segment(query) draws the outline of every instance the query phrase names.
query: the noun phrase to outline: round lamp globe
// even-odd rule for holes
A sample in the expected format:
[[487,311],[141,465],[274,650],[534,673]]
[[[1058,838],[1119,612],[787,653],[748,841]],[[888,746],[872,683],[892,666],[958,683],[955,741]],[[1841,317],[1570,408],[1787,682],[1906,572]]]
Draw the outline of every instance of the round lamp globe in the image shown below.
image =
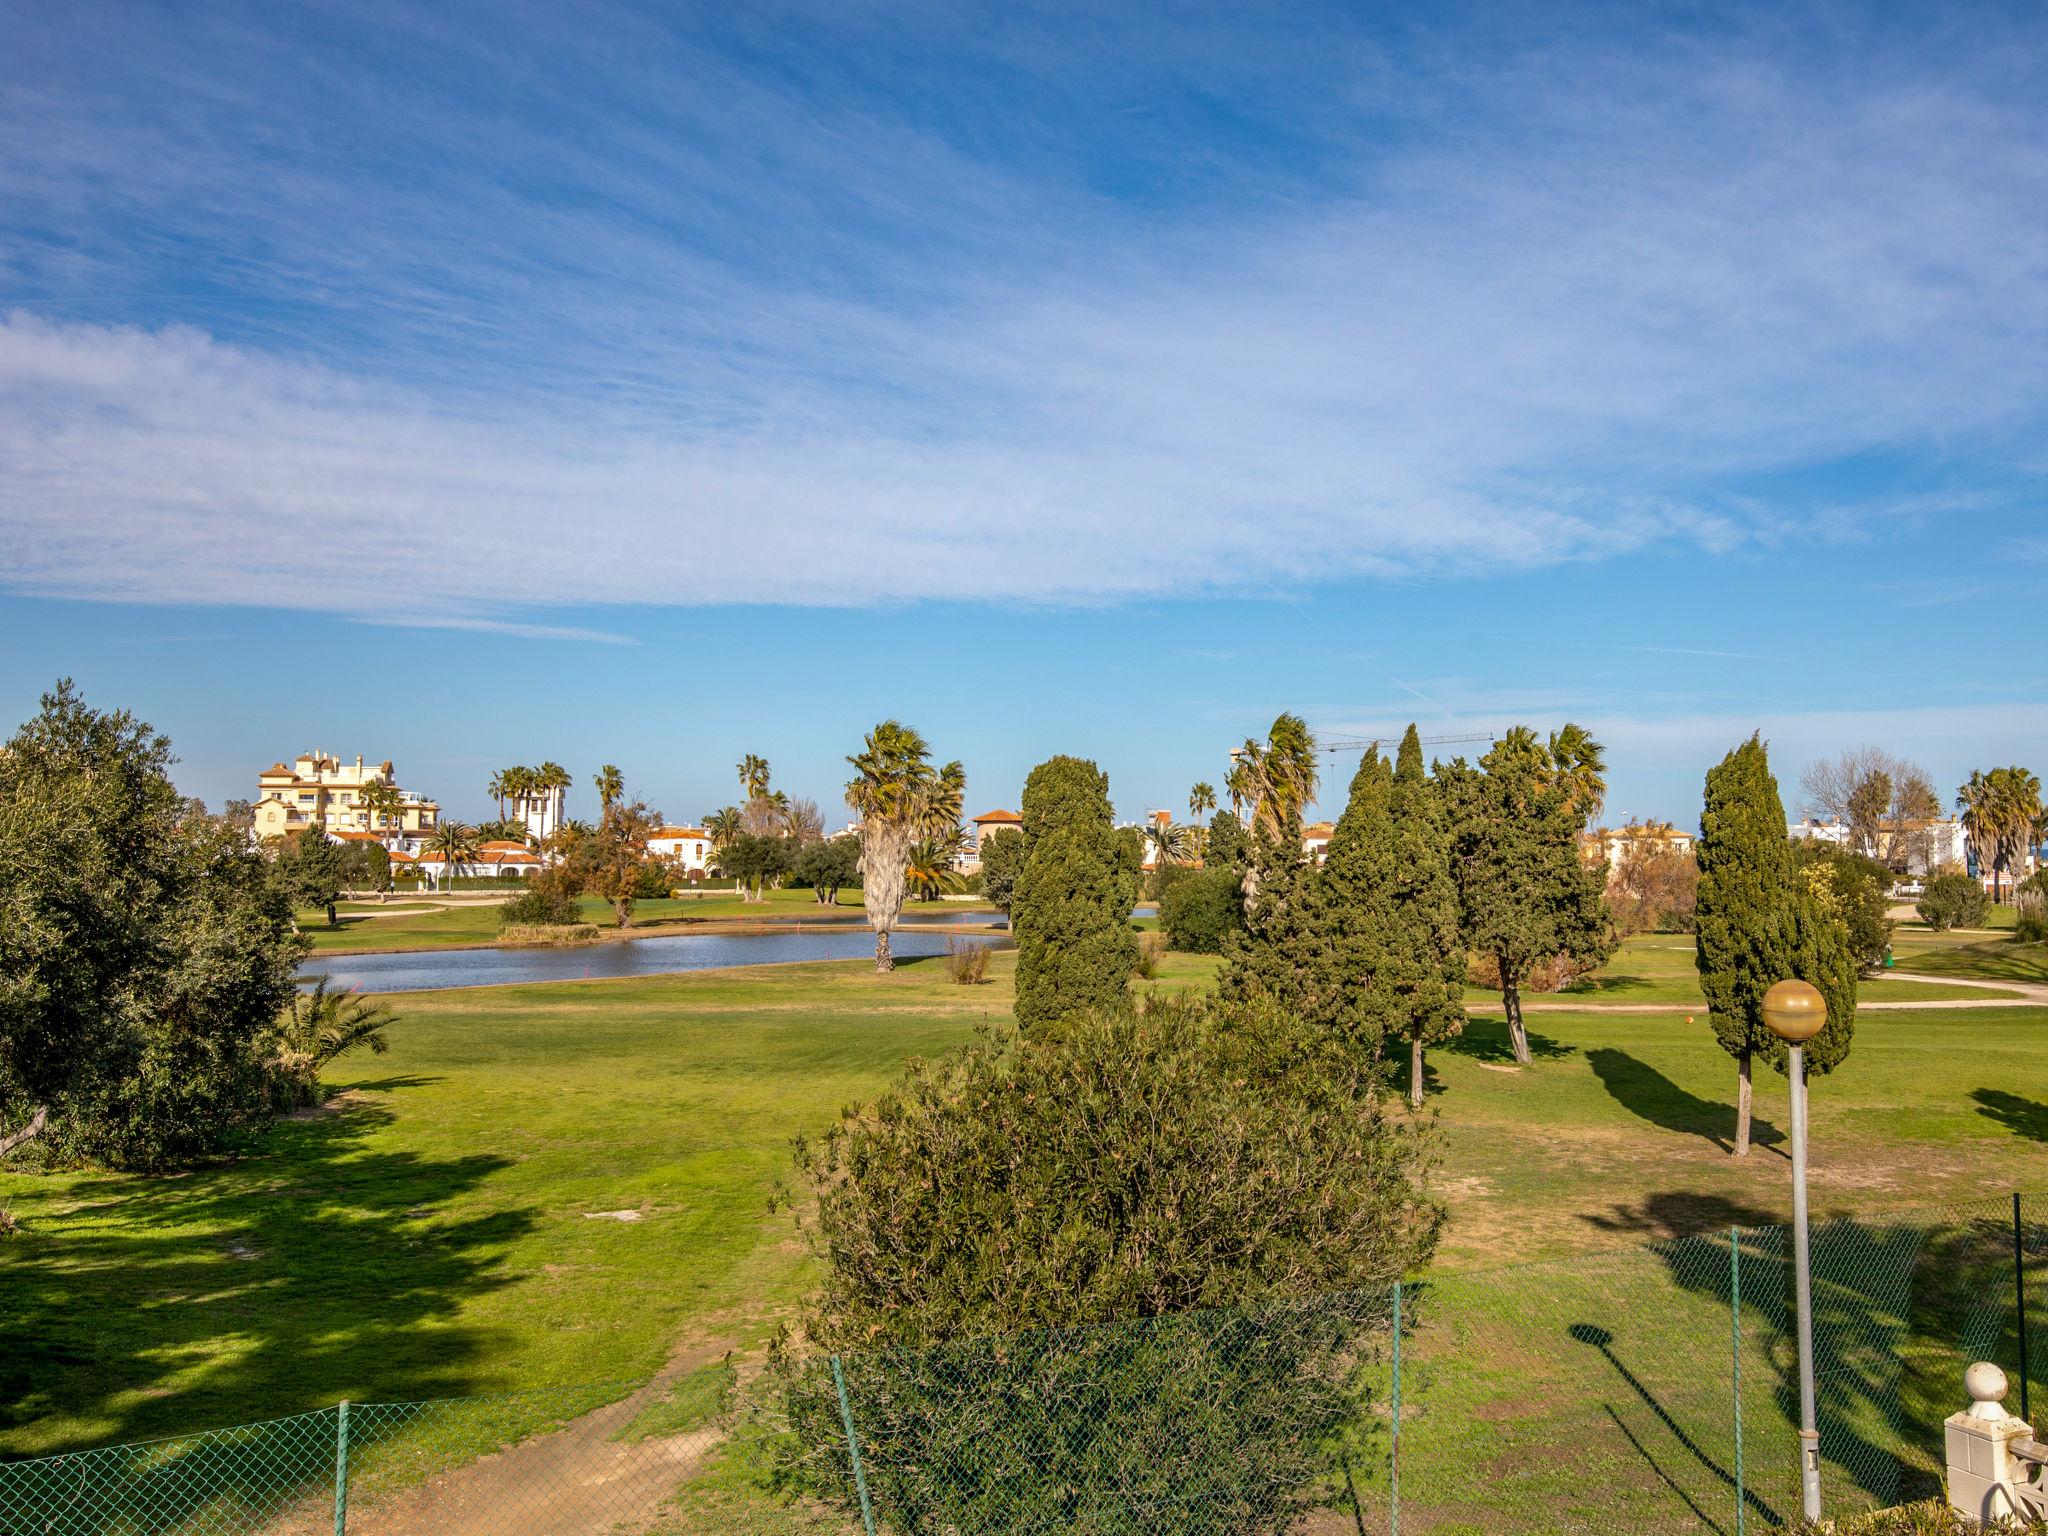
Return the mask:
[[1825,1026],[1827,1019],[1825,1000],[1816,988],[1803,980],[1787,979],[1774,984],[1765,995],[1762,1008],[1766,1024],[1774,1035],[1789,1044],[1799,1045],[1809,1040]]

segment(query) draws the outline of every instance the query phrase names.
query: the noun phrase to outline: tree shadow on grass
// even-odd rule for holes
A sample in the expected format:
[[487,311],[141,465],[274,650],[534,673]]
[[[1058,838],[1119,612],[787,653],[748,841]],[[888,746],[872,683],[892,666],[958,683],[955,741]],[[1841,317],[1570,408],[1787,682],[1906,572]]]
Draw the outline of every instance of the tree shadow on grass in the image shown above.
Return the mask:
[[[1432,1052],[1443,1051],[1465,1056],[1485,1064],[1515,1064],[1506,1017],[1470,1016],[1462,1033],[1429,1048]],[[1561,1045],[1553,1039],[1529,1029],[1528,1040],[1532,1057],[1539,1061],[1563,1058],[1575,1054],[1572,1048]]]
[[1705,1233],[1725,1233],[1731,1228],[1766,1227],[1781,1221],[1781,1214],[1720,1195],[1686,1191],[1655,1192],[1634,1205],[1615,1204],[1606,1215],[1582,1213],[1581,1219],[1604,1231],[1661,1241],[1693,1237]]
[[[1665,1130],[1702,1136],[1724,1150],[1732,1150],[1735,1115],[1733,1104],[1703,1099],[1676,1084],[1657,1069],[1622,1050],[1604,1047],[1587,1052],[1589,1063],[1612,1097],[1633,1114]],[[1752,1113],[1751,1138],[1754,1146],[1775,1149],[1786,1140],[1784,1132]]]
[[2048,1142],[2048,1105],[1998,1089],[1980,1088],[1972,1092],[1980,1113],[2018,1135],[2037,1142]]
[[536,1223],[531,1208],[450,1215],[511,1160],[486,1154],[439,1158],[367,1145],[393,1115],[381,1098],[428,1080],[396,1077],[354,1085],[346,1109],[275,1122],[246,1160],[165,1178],[103,1173],[76,1182],[62,1218],[38,1222],[10,1242],[0,1288],[9,1347],[0,1353],[0,1456],[71,1448],[14,1432],[55,1414],[78,1418],[86,1444],[130,1441],[330,1405],[340,1399],[414,1399],[506,1388],[490,1369],[494,1334],[463,1317],[471,1302],[515,1279],[502,1268],[509,1246]]

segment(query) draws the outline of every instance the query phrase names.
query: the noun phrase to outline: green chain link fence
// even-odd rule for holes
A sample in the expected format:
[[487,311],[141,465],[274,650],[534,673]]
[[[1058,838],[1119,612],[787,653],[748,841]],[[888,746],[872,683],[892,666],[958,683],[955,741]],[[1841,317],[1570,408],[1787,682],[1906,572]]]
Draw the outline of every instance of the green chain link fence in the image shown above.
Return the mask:
[[[1799,1508],[1789,1230],[1756,1226],[1561,1261],[1435,1276],[1382,1291],[959,1342],[937,1350],[774,1361],[742,1372],[721,1361],[675,1379],[422,1403],[355,1403],[203,1435],[0,1464],[0,1536],[253,1536],[614,1532],[967,1536],[1322,1533],[1710,1532],[1733,1536],[1792,1524]],[[1945,1417],[1963,1404],[1960,1373],[1971,1359],[1996,1359],[2022,1380],[2042,1365],[2039,1337],[2021,1361],[2018,1305],[2042,1319],[2048,1216],[2032,1197],[1828,1222],[1813,1230],[1816,1372],[1826,1512],[1837,1516],[1936,1493]]]

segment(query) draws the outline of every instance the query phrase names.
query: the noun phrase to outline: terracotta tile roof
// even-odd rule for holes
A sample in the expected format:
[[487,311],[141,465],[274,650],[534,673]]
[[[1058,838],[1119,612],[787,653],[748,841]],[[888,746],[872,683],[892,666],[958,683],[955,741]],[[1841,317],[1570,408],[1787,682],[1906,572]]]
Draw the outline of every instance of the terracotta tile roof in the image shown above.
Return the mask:
[[992,823],[1009,824],[1021,824],[1021,815],[1013,811],[1002,809],[995,809],[974,818],[974,824],[979,825]]
[[1334,823],[1327,821],[1320,821],[1304,828],[1304,838],[1328,838],[1334,833]]
[[649,834],[650,840],[708,839],[709,835],[708,830],[698,827],[664,826]]

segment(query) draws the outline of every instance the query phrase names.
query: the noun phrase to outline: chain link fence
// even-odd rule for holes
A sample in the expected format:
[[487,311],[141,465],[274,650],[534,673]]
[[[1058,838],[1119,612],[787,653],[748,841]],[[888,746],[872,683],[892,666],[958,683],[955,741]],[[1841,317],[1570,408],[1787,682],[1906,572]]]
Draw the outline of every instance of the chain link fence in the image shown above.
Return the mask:
[[[13,1536],[188,1536],[499,1532],[925,1536],[1346,1533],[1709,1532],[1732,1536],[1794,1524],[1799,1509],[1790,1231],[1760,1226],[1559,1261],[1437,1276],[1380,1291],[958,1342],[937,1350],[714,1363],[658,1381],[418,1403],[355,1404],[166,1441],[0,1464],[0,1533]],[[2031,1197],[1828,1222],[1813,1229],[1816,1376],[1826,1513],[1844,1515],[1938,1493],[1944,1417],[1962,1405],[1961,1372],[1971,1359],[1998,1359],[2021,1384],[2043,1363],[2037,1334],[2022,1361],[2020,1307],[2048,1318],[2048,1211]]]

